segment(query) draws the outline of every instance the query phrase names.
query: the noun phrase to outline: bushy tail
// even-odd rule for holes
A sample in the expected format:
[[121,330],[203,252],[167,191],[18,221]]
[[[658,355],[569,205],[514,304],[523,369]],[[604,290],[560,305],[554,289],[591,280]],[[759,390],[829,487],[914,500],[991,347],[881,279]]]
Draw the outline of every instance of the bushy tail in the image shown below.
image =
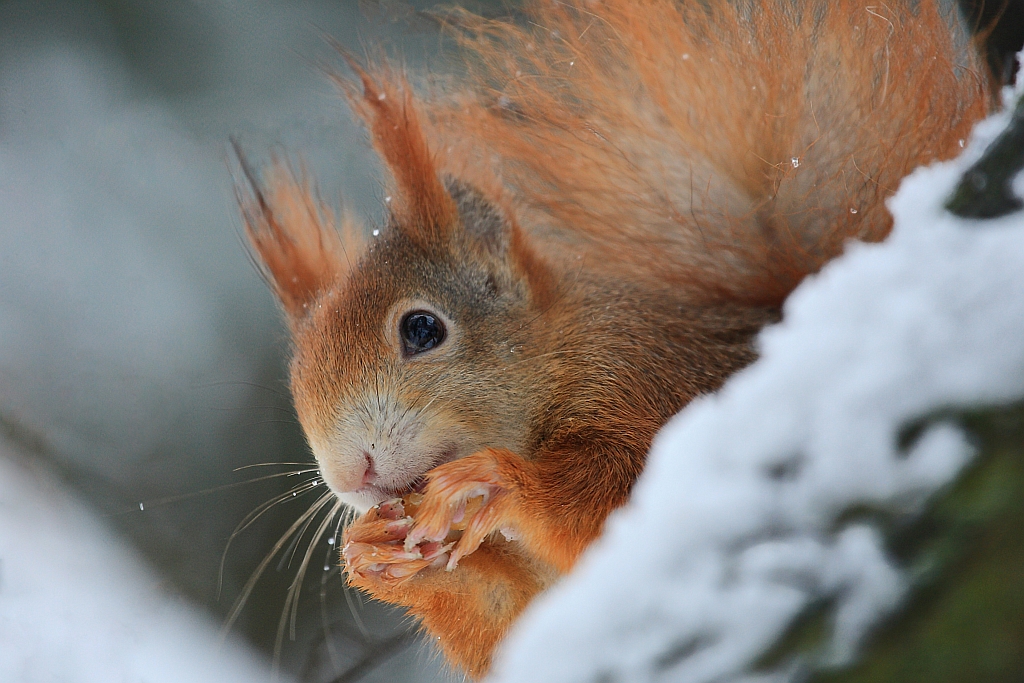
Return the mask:
[[569,242],[634,278],[640,272],[673,285],[692,287],[694,296],[753,304],[778,303],[800,279],[837,254],[848,238],[879,240],[892,224],[883,201],[915,166],[954,155],[991,100],[980,59],[933,0],[884,4],[850,0],[751,2],[620,0],[560,2],[534,2],[527,22],[492,21],[456,11],[448,20],[468,55],[469,86],[444,84],[421,103],[440,169],[487,187],[505,186],[521,225],[543,240]]

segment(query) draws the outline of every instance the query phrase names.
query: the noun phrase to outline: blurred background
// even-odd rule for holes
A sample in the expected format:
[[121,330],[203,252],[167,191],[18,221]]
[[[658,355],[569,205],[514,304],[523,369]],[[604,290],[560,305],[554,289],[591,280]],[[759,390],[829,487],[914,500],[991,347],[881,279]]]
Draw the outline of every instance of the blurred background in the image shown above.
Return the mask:
[[[437,24],[421,11],[435,3],[375,0],[0,0],[0,437],[90,506],[101,519],[153,566],[168,590],[198,604],[223,624],[266,554],[324,487],[291,497],[292,487],[316,477],[288,397],[285,366],[289,341],[274,301],[245,254],[232,186],[230,136],[258,161],[280,152],[308,165],[328,203],[344,201],[370,226],[380,218],[380,168],[324,71],[341,68],[328,36],[357,54],[378,54],[381,45],[413,66],[445,55]],[[331,545],[323,538],[314,548],[292,628],[285,629],[277,658],[284,673],[305,682],[451,680],[452,676],[399,613],[345,592]],[[287,595],[310,536],[272,558],[239,612],[232,630],[272,659]],[[509,2],[459,2],[475,10],[501,14]],[[233,531],[275,496],[283,499],[235,536]],[[1007,49],[997,53],[995,68],[1013,72]]]

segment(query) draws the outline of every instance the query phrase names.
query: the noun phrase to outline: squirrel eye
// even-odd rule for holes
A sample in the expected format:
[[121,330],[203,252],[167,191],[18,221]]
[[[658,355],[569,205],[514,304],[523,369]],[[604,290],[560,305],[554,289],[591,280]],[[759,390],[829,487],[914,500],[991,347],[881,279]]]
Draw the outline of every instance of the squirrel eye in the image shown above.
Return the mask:
[[400,330],[405,353],[411,356],[431,349],[439,345],[445,340],[446,332],[443,323],[434,315],[425,311],[415,311],[406,315],[401,321]]

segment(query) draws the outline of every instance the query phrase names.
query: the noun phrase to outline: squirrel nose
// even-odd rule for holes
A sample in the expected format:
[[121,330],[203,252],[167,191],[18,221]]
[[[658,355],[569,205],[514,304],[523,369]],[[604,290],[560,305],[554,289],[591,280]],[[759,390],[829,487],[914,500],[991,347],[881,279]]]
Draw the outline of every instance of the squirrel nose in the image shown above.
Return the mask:
[[365,486],[372,485],[377,480],[377,474],[375,470],[375,465],[372,456],[364,449],[363,454],[365,462],[365,468],[362,479],[362,485]]

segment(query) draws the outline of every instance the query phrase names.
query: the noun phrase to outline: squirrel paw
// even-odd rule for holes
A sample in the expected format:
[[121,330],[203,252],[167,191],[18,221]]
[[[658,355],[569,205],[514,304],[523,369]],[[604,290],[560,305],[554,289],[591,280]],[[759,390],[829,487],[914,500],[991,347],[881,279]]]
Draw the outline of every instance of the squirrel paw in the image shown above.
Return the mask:
[[407,516],[402,499],[392,499],[372,508],[362,517],[350,525],[343,534],[342,556],[351,581],[359,583],[367,581],[392,587],[400,585],[425,568],[445,566],[448,561],[448,553],[454,545],[430,540],[417,543],[408,543],[408,531],[413,528],[414,520]]
[[475,551],[489,534],[506,526],[508,509],[511,501],[500,472],[500,452],[485,450],[439,466],[427,474],[427,482],[422,499],[415,513],[414,524],[405,537],[404,550],[410,551],[427,543],[444,543],[451,539],[450,532],[462,530],[461,537],[444,547],[451,547],[446,569],[450,571],[455,568],[461,558]]

